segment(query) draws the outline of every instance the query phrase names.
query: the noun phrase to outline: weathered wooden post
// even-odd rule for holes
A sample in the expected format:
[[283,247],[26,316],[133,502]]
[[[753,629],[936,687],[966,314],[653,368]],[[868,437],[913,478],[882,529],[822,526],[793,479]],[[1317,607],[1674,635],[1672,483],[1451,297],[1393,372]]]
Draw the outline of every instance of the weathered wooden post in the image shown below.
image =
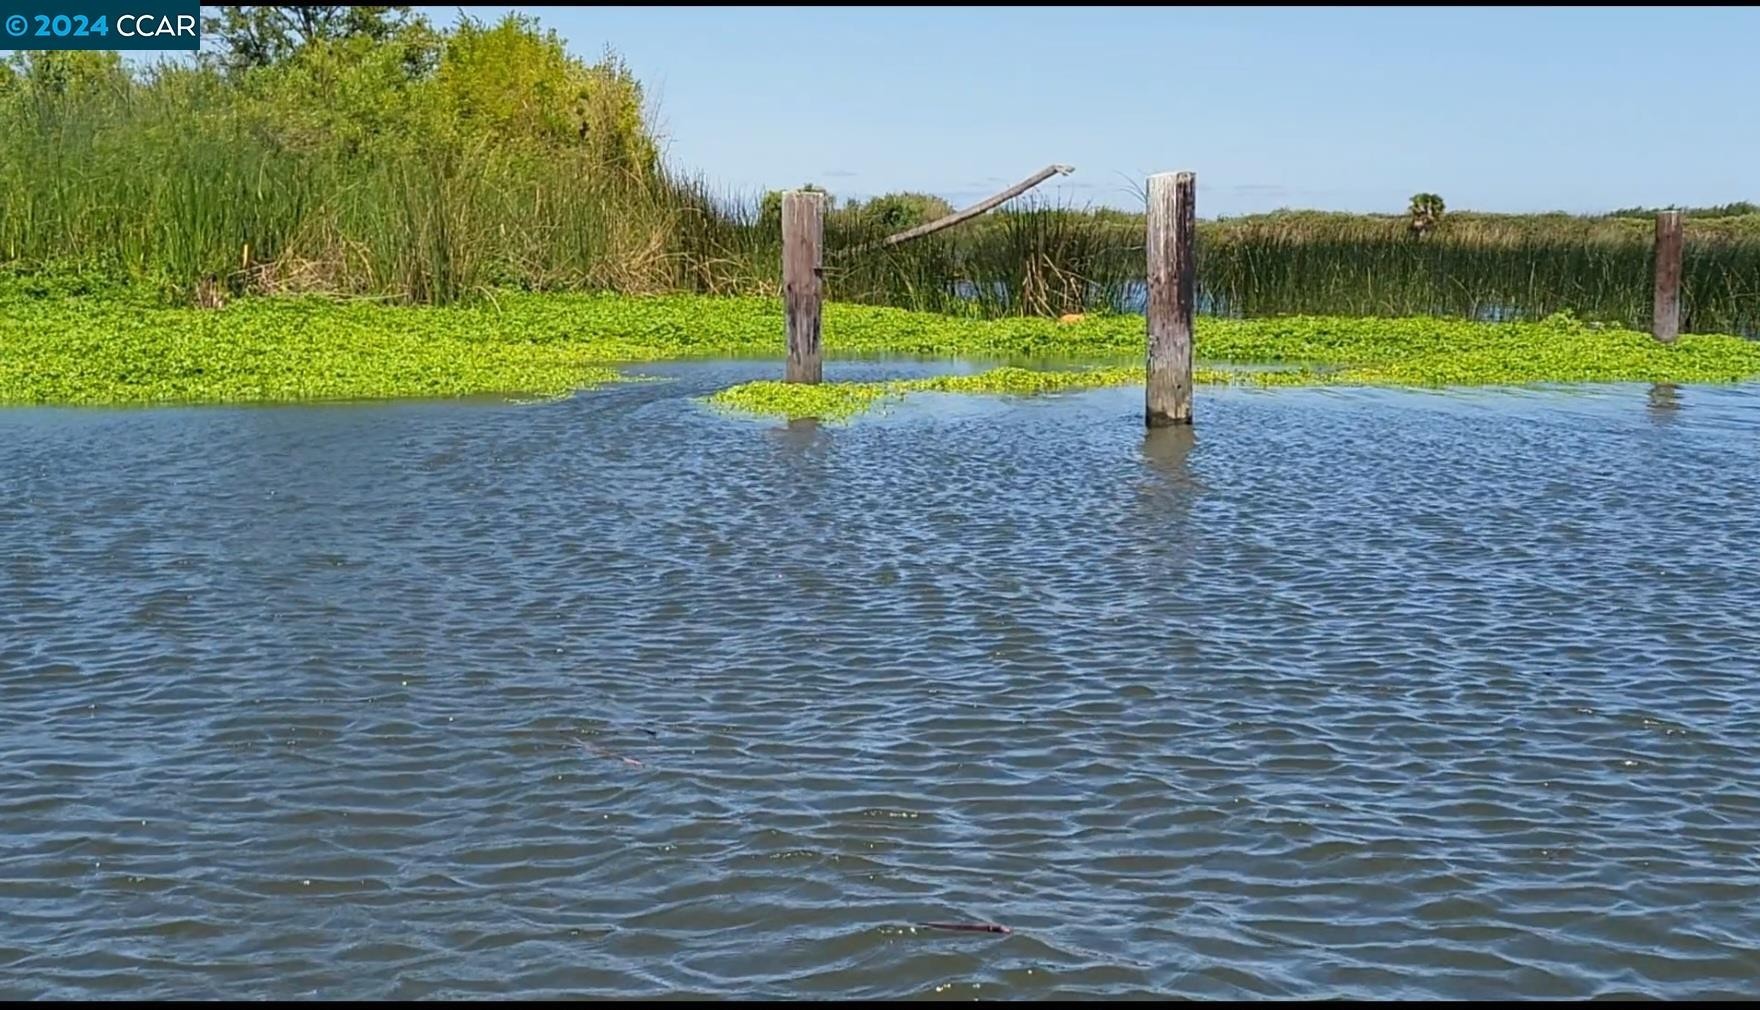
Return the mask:
[[1192,423],[1193,349],[1193,320],[1195,304],[1195,175],[1189,172],[1152,174],[1148,181],[1147,207],[1148,343],[1146,386],[1146,425],[1152,428]]
[[1655,264],[1652,331],[1654,338],[1665,344],[1673,344],[1679,335],[1680,315],[1679,299],[1682,267],[1683,235],[1681,211],[1671,210],[1659,213],[1656,220],[1654,248]]
[[783,300],[786,319],[787,353],[785,380],[789,382],[818,383],[822,380],[821,334],[823,195],[816,192],[792,190],[784,193],[781,212],[783,275]]

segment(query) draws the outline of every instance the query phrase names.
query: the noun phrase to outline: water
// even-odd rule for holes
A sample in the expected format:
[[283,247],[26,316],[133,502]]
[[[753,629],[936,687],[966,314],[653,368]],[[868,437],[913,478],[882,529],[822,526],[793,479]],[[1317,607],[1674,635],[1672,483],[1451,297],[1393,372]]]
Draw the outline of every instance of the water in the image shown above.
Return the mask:
[[[920,996],[1760,996],[1760,399],[1755,388],[1453,393],[1202,390],[1198,434],[1140,432],[1135,388],[1040,400],[927,399],[843,430],[726,420],[696,409],[687,396],[776,368],[765,362],[652,369],[668,377],[553,402],[0,413],[0,997],[391,997],[676,994]],[[1001,922],[1009,936],[922,930],[919,919]],[[905,366],[832,366],[865,376]]]

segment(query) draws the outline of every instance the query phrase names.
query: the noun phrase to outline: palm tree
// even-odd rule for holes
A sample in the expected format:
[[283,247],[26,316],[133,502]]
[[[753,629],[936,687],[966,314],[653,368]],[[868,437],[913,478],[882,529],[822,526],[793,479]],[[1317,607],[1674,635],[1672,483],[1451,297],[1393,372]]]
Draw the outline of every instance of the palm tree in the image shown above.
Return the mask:
[[1421,238],[1435,228],[1440,222],[1445,212],[1445,205],[1442,197],[1433,193],[1417,193],[1411,199],[1409,209],[1409,228],[1414,237]]

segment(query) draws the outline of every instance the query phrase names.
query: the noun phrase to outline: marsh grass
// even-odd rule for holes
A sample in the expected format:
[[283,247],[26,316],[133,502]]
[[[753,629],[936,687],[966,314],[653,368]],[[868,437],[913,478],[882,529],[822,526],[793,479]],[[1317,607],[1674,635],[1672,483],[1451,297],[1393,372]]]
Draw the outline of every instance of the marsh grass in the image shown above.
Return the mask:
[[29,53],[0,64],[0,263],[31,271],[80,270],[155,289],[169,302],[189,302],[204,282],[233,295],[323,293],[438,305],[488,296],[499,290],[649,292],[750,290],[752,223],[728,216],[701,184],[666,170],[642,115],[640,88],[614,56],[590,65],[567,55],[560,40],[513,16],[494,27],[469,24],[439,36],[425,30],[381,43],[357,38],[310,45],[284,63],[230,75],[203,63],[131,69],[106,53]]
[[[1421,239],[1412,237],[1402,218],[1362,215],[1289,213],[1199,223],[1198,246],[1199,310],[1211,315],[1253,317],[1298,314],[1385,316],[1431,315],[1479,320],[1538,320],[1565,310],[1587,319],[1633,328],[1648,327],[1653,266],[1649,222],[1631,219],[1536,216],[1459,215],[1448,219]],[[884,264],[866,264],[832,280],[833,293],[846,300],[988,316],[1140,311],[1146,299],[1141,218],[1026,203],[958,231],[886,252]],[[1760,335],[1760,215],[1734,218],[1689,218],[1683,268],[1685,330]]]
[[[1199,275],[1205,306],[1220,314],[1251,316],[1296,312],[1341,315],[1442,315],[1484,320],[1544,318],[1560,311],[1631,328],[1648,327],[1652,294],[1651,221],[1547,215],[1530,216],[1454,215],[1421,239],[1412,237],[1402,219],[1359,215],[1287,214],[1212,223],[1200,228]],[[1760,334],[1760,217],[1689,218],[1683,269],[1685,328],[1694,332]]]
[[729,271],[712,265],[738,257],[706,250],[697,266],[677,248],[684,235],[707,232],[702,249],[739,231],[713,228],[692,182],[600,164],[590,152],[555,151],[540,157],[479,142],[445,152],[408,151],[376,159],[323,151],[280,151],[257,141],[240,124],[217,121],[184,129],[188,111],[130,103],[113,114],[130,120],[112,132],[88,121],[67,130],[26,131],[0,155],[0,260],[39,268],[70,264],[163,290],[173,299],[190,294],[199,279],[216,276],[231,293],[360,295],[412,303],[448,303],[512,286],[530,290],[600,290],[633,293],[733,289]]

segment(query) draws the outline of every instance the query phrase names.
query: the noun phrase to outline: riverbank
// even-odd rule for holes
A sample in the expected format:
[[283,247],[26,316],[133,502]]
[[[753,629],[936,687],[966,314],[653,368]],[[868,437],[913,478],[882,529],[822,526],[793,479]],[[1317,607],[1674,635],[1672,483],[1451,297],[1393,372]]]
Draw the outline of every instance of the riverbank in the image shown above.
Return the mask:
[[[774,299],[667,296],[507,294],[460,306],[432,307],[318,298],[246,298],[215,310],[165,307],[124,290],[13,286],[0,292],[0,403],[94,405],[320,401],[503,394],[551,396],[616,380],[621,365],[699,357],[780,356],[782,321]],[[1600,327],[1559,316],[1532,323],[1486,323],[1426,318],[1289,317],[1251,320],[1200,318],[1196,345],[1201,362],[1284,365],[1277,371],[1200,370],[1199,380],[1268,384],[1433,386],[1589,382],[1730,382],[1760,376],[1760,344],[1733,336],[1691,335],[1669,348],[1636,331]],[[1010,393],[1138,381],[1136,366],[1145,342],[1139,316],[1094,316],[1069,324],[1034,318],[979,320],[834,302],[825,308],[825,344],[829,357],[897,355],[975,360],[1083,376],[1023,378],[1018,370],[990,379],[939,380],[952,391]],[[832,382],[819,397],[851,397]]]

